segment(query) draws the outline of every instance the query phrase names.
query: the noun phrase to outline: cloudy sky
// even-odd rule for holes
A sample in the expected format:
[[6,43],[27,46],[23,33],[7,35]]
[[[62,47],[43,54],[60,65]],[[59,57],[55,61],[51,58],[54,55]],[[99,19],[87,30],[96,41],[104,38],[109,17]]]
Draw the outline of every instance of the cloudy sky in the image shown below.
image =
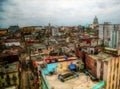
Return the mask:
[[120,0],[0,0],[0,27],[7,27],[11,25],[27,26],[34,25],[34,26],[39,25],[47,25],[49,22],[54,25],[77,25],[81,24],[92,23],[95,16],[95,15],[98,17],[99,21],[99,23],[108,22],[116,23],[120,23]]

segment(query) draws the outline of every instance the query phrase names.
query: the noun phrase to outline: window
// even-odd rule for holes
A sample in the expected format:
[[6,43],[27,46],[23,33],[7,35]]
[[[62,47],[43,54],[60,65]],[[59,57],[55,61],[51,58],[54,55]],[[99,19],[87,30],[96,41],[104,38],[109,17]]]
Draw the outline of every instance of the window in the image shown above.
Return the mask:
[[4,77],[2,74],[1,76],[2,80]]
[[119,63],[117,63],[117,68],[119,68]]
[[4,82],[3,84],[2,82],[2,86],[5,86]]
[[17,81],[17,77],[14,75],[13,75],[12,79],[15,83]]
[[94,66],[97,67],[97,63],[95,61]]
[[7,81],[7,84],[10,85],[10,81]]

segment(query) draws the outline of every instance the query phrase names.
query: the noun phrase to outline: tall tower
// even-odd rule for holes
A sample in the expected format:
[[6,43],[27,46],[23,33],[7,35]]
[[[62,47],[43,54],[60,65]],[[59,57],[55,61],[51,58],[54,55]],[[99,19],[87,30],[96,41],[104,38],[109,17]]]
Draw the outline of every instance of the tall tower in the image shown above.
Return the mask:
[[100,24],[98,23],[98,19],[95,15],[94,21],[93,19],[93,24]]
[[51,30],[52,28],[51,29],[51,25],[52,24],[48,23],[48,32],[50,36],[52,32]]

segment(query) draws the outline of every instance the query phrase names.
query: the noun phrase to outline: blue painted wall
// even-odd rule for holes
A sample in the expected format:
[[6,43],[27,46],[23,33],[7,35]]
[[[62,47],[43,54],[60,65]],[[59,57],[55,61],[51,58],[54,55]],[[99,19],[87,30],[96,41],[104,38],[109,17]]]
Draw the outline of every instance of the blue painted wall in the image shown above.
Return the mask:
[[46,75],[47,74],[49,74],[49,72],[52,72],[57,70],[58,63],[54,63],[50,64],[47,64],[47,68],[43,69],[43,73]]
[[48,82],[47,83],[44,73],[43,75],[43,70],[42,72],[42,89],[50,89]]

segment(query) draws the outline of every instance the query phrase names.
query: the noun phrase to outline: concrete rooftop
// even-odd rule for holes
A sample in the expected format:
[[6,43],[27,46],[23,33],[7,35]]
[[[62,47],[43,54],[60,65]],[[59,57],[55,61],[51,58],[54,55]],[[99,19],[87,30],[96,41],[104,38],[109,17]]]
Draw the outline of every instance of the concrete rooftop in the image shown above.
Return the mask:
[[50,89],[52,89],[54,86],[54,89],[92,89],[92,87],[96,85],[98,82],[92,82],[89,77],[87,81],[87,77],[84,73],[80,73],[79,75],[80,76],[66,81],[65,82],[61,82],[57,77],[57,75],[53,75],[49,76],[47,74],[46,79],[49,85]]

